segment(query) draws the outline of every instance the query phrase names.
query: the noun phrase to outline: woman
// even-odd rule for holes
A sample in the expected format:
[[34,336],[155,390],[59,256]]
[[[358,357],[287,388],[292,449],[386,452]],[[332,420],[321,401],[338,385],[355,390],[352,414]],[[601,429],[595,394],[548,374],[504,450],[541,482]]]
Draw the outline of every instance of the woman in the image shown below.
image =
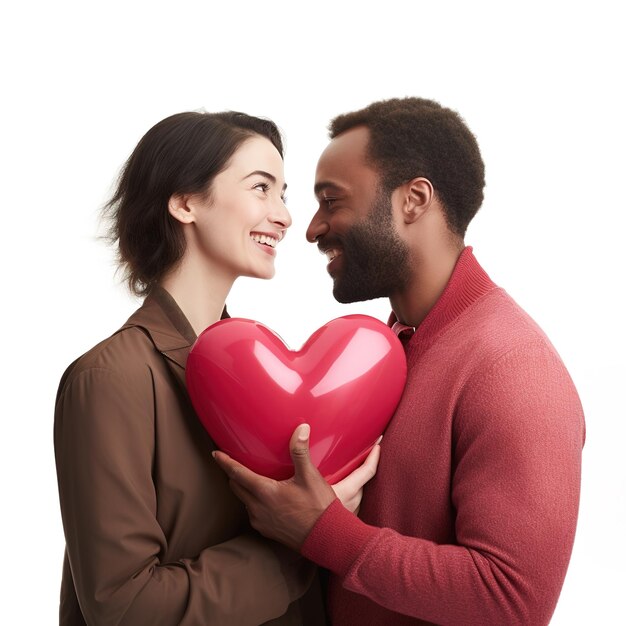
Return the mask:
[[[115,194],[106,208],[112,220],[112,238],[118,242],[119,258],[132,292],[148,297],[121,329],[74,362],[63,375],[57,397],[54,437],[62,516],[66,540],[60,611],[60,624],[259,624],[272,620],[278,624],[323,623],[322,604],[313,566],[298,555],[264,539],[251,530],[245,510],[229,489],[227,479],[211,458],[212,443],[195,416],[184,385],[184,368],[191,345],[202,330],[226,315],[225,300],[237,276],[272,278],[277,247],[292,221],[284,203],[283,149],[280,135],[274,123],[234,112],[218,113],[180,113],[157,123],[140,141],[124,167]],[[355,507],[363,481],[356,473],[342,484],[341,500]],[[377,451],[366,463],[375,463]]]

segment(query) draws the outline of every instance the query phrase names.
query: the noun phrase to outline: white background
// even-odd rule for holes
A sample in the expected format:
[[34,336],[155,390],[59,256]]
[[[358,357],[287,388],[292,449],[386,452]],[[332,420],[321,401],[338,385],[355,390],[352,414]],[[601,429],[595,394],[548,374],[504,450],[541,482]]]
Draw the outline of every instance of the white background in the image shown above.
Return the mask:
[[276,280],[238,282],[228,300],[231,314],[258,319],[276,330],[295,349],[323,322],[349,312],[365,312],[385,320],[389,311],[385,301],[345,306],[334,302],[323,259],[303,236],[313,210],[312,183],[316,159],[327,140],[325,127],[332,116],[383,98],[410,95],[430,97],[460,111],[478,138],[487,167],[486,201],[466,236],[483,266],[545,329],[569,368],[585,407],[588,428],[578,533],[569,571],[552,624],[624,624],[626,499],[624,379],[623,238],[625,204],[624,23],[616,2],[382,2],[232,3],[198,2],[26,2],[0,12],[1,110],[0,122],[2,235],[2,349],[0,444],[3,558],[0,621],[5,624],[55,624],[63,547],[52,446],[53,402],[59,378],[70,361],[117,328],[138,305],[114,276],[112,253],[98,239],[97,215],[121,165],[143,133],[164,116],[184,110],[238,110],[275,119],[286,135],[286,171],[294,225],[279,252]]

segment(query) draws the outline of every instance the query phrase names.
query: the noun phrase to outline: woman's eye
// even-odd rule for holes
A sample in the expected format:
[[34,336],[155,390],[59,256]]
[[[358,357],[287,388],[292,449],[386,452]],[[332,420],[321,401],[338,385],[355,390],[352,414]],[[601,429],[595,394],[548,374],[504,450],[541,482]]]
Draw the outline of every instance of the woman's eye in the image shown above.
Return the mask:
[[265,193],[269,190],[269,185],[266,183],[259,183],[255,185],[254,186],[255,189],[259,189]]
[[283,196],[285,195],[281,196],[281,199],[284,205],[285,204],[286,206],[287,202],[287,196]]

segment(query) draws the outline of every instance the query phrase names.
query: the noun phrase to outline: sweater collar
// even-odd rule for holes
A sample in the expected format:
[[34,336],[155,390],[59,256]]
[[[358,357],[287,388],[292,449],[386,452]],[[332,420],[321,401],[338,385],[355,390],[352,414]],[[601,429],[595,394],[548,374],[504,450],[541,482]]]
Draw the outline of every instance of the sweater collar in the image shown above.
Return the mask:
[[[461,253],[450,278],[442,294],[428,314],[415,330],[414,334],[409,343],[408,348],[411,352],[423,353],[440,333],[474,303],[490,291],[497,288],[475,258],[472,247],[467,245]],[[388,320],[391,327],[397,320],[393,312]]]

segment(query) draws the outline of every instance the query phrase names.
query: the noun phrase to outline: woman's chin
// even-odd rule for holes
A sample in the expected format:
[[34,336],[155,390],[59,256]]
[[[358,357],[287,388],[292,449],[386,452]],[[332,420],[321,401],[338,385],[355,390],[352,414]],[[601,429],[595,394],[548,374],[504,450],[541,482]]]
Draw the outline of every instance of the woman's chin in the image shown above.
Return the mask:
[[256,278],[265,280],[272,279],[275,275],[276,272],[274,266],[266,268],[261,269],[261,268],[254,270],[246,274],[246,276],[252,278]]

